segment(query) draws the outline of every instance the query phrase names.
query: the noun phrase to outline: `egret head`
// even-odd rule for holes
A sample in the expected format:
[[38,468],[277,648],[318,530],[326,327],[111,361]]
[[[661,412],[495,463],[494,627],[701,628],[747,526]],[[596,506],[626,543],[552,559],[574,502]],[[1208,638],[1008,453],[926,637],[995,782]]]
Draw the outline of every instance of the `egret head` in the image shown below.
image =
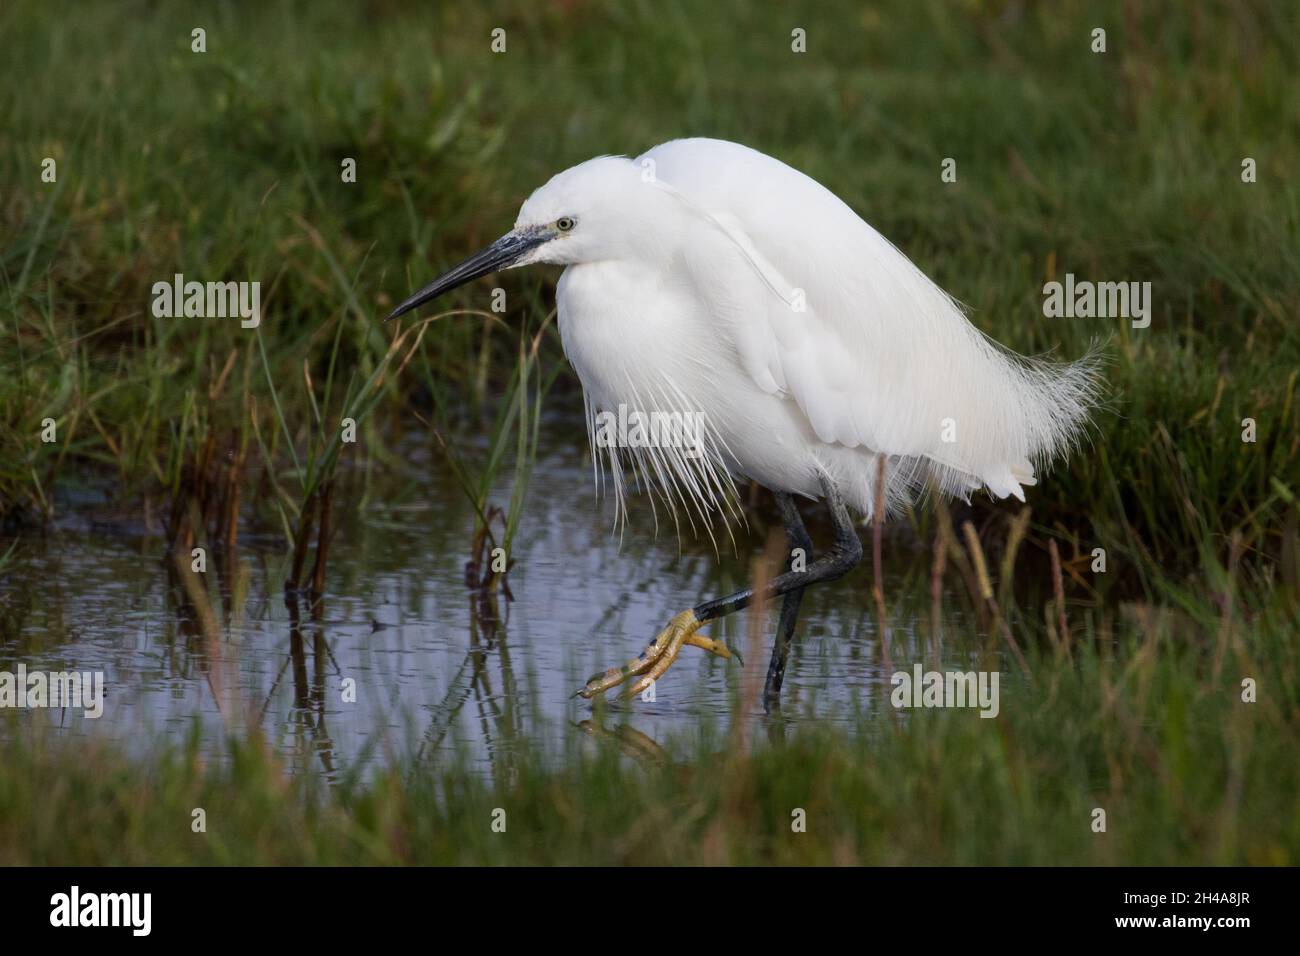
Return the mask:
[[455,288],[487,274],[534,263],[570,265],[616,258],[636,251],[647,252],[664,244],[673,233],[662,215],[671,211],[672,202],[651,178],[643,176],[640,167],[625,157],[598,157],[559,173],[524,201],[513,229],[483,250],[465,260],[402,302],[387,318],[396,318]]

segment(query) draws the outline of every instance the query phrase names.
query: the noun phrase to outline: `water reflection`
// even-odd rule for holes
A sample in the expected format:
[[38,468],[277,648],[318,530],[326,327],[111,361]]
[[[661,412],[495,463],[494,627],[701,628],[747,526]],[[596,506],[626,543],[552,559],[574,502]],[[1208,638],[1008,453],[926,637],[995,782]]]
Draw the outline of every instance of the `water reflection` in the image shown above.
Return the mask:
[[[767,529],[737,535],[744,553],[715,555],[712,544],[654,532],[648,510],[633,508],[633,523],[619,544],[608,505],[595,501],[585,446],[573,444],[574,422],[547,422],[509,577],[509,590],[466,587],[465,566],[475,531],[472,510],[434,454],[407,448],[421,481],[397,480],[362,504],[340,500],[323,593],[284,593],[288,557],[277,534],[242,528],[237,548],[218,548],[211,558],[217,586],[204,591],[167,556],[164,534],[141,515],[114,513],[103,490],[64,491],[59,516],[47,532],[26,537],[0,581],[0,669],[101,670],[105,673],[106,711],[100,720],[27,713],[23,720],[50,720],[66,737],[104,736],[137,753],[195,732],[209,757],[222,759],[224,735],[260,727],[294,772],[333,776],[412,753],[434,762],[451,747],[466,746],[485,769],[508,770],[522,740],[561,745],[568,734],[610,737],[634,759],[659,759],[659,742],[710,717],[725,728],[734,720],[762,720],[761,702],[744,705],[741,666],[688,650],[657,688],[657,699],[598,710],[571,696],[589,674],[636,653],[677,610],[744,586]],[[769,721],[767,733],[780,733],[785,720],[845,719],[889,690],[873,623],[868,571],[807,593],[785,680],[783,721]],[[776,610],[772,607],[755,652],[744,612],[718,623],[710,632],[741,652],[745,669],[765,670]],[[895,621],[891,635],[894,662],[928,659],[923,634]],[[887,583],[907,569],[886,557]],[[828,532],[813,522],[815,539]]]

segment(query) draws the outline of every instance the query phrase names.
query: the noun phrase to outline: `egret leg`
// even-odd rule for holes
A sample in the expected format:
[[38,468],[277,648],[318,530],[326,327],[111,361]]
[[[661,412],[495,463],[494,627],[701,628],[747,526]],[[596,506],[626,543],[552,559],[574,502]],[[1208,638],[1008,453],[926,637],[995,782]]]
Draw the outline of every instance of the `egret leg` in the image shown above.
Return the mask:
[[[811,585],[839,579],[862,559],[862,545],[839,490],[824,475],[820,481],[830,509],[834,531],[834,540],[828,552],[817,558],[802,572],[788,571],[770,580],[762,592],[766,599],[784,595]],[[750,606],[756,596],[752,588],[745,588],[730,595],[703,603],[692,610],[703,623]]]
[[[768,668],[764,691],[764,704],[769,709],[777,706],[786,666],[789,646],[792,641],[805,588],[801,587],[786,593],[783,598],[778,627]],[[811,538],[798,511],[792,496],[784,492],[775,492],[774,496],[783,522],[792,556],[789,570],[793,570],[793,552],[797,549],[802,550],[805,560],[813,560],[813,546]]]
[[[677,615],[640,656],[621,668],[614,668],[592,677],[578,694],[588,699],[638,675],[640,679],[625,697],[639,692],[660,676],[676,658],[682,646],[689,643],[724,657],[730,656],[724,645],[696,633],[705,623],[749,606],[757,596],[753,588],[745,588],[730,595],[703,603]],[[862,559],[862,546],[842,497],[832,481],[824,475],[819,478],[831,512],[834,529],[834,540],[828,552],[811,562],[804,571],[788,570],[770,580],[761,591],[765,599],[789,595],[814,584],[839,579]],[[787,626],[792,633],[798,607],[798,600],[787,610],[783,605],[783,631]]]

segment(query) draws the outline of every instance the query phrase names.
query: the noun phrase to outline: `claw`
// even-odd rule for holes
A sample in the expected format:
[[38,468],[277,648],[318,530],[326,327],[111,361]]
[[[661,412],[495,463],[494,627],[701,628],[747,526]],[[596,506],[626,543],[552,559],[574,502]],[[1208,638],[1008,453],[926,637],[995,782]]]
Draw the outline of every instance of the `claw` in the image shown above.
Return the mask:
[[685,640],[685,634],[679,629],[674,631],[669,643],[664,652],[648,671],[628,689],[620,695],[621,699],[628,700],[642,693],[656,681],[675,661]]
[[724,644],[703,634],[695,633],[689,635],[684,639],[684,644],[701,648],[714,655],[729,659],[733,656],[730,651]]
[[666,630],[644,649],[639,656],[629,661],[621,667],[614,667],[593,675],[587,681],[584,687],[575,695],[589,699],[598,693],[602,693],[632,677],[642,674],[651,669],[663,653],[668,643]]
[[661,652],[655,651],[652,657],[650,652],[655,650],[652,644],[638,657],[621,667],[615,667],[591,676],[576,695],[588,699],[650,669],[659,658]]
[[682,647],[689,644],[721,657],[730,659],[731,653],[722,643],[697,632],[703,624],[691,609],[675,616],[669,624],[641,654],[620,668],[613,668],[592,676],[576,695],[588,699],[615,687],[634,677],[641,677],[621,697],[627,699],[641,693],[663,674],[677,658]]

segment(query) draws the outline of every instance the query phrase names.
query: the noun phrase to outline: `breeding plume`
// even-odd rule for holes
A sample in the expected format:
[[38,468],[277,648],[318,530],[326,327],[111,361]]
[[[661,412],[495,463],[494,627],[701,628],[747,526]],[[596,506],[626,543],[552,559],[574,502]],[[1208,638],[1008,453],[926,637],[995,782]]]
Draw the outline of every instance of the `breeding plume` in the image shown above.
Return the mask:
[[[842,576],[861,559],[861,547],[851,513],[870,517],[878,499],[892,512],[927,487],[964,499],[982,487],[995,497],[1023,497],[1039,469],[1071,446],[1085,425],[1097,391],[1092,359],[1063,366],[1024,358],[1000,348],[971,325],[957,304],[832,192],[791,167],[745,146],[709,139],[683,139],[662,144],[636,159],[600,156],[560,173],[526,199],[512,231],[399,304],[391,319],[487,273],[539,262],[565,266],[557,287],[558,321],[565,352],[583,385],[593,452],[608,467],[622,515],[626,476],[635,470],[670,512],[708,530],[736,516],[735,479],[753,479],[773,492],[791,544],[811,557],[802,570],[789,569],[766,583],[764,597],[784,597],[764,695],[776,702],[804,587]],[[749,588],[678,613],[638,658],[592,678],[579,693],[588,698],[635,678],[626,695],[636,695],[665,672],[686,644],[728,657],[725,646],[699,633],[703,623],[751,604],[756,595]],[[621,410],[646,421],[695,423],[618,447],[600,423]],[[795,503],[797,497],[825,500],[835,528],[831,547],[816,557]]]

